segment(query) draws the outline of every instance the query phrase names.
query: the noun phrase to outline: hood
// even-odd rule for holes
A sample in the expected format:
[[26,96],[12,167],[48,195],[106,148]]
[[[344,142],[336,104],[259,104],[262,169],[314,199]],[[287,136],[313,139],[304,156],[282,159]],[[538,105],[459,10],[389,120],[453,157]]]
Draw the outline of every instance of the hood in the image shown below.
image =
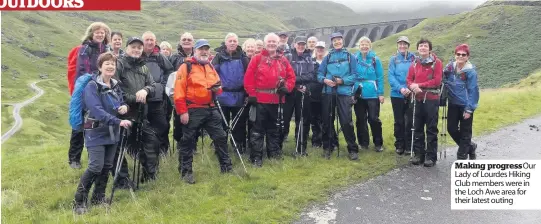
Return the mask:
[[231,57],[227,51],[227,46],[226,48],[225,43],[222,42],[222,46],[219,47],[215,49],[216,53],[216,56],[219,57],[226,59],[234,58],[238,59],[241,58],[244,53],[241,46],[237,46],[237,47],[233,55]]
[[107,45],[101,42],[96,42],[89,40],[87,40],[82,43],[83,45],[87,45],[93,48],[94,48],[101,49],[99,48],[107,49]]
[[127,55],[127,54],[123,54],[125,55],[121,56],[120,60],[123,60],[127,62],[128,64],[128,66],[134,67],[141,66],[145,65],[145,62],[143,58],[142,57],[136,58]]
[[330,53],[343,52],[347,52],[349,51],[345,48],[337,49],[333,48],[329,50],[329,55]]
[[[109,87],[104,83],[103,78],[100,74],[95,74],[97,75],[93,75],[92,80],[96,81],[95,82],[103,87],[103,89],[109,89]],[[114,89],[117,84],[119,83],[116,79],[112,78],[111,79],[111,89]]]
[[[371,60],[376,57],[376,53],[372,50],[370,50],[367,54],[366,59],[367,61]],[[358,60],[362,59],[362,54],[360,50],[355,54],[355,55]]]
[[419,56],[417,56],[417,58],[420,62],[423,65],[431,64],[430,65],[435,62],[439,58],[434,53],[430,53],[428,58],[424,59],[423,59]]
[[192,51],[190,55],[187,55],[183,48],[181,44],[178,44],[177,46],[177,50],[178,54],[184,57],[193,56],[195,50],[192,46]]
[[[266,51],[266,48],[263,48],[260,54],[267,57],[270,55],[267,49]],[[278,58],[284,55],[284,52],[282,51],[278,51],[277,49],[275,58]]]
[[405,58],[404,55],[404,54],[399,52],[398,50],[395,54],[395,58],[396,57],[401,60],[409,60],[416,57],[415,54],[409,51],[407,51],[407,54]]
[[[456,70],[457,62],[453,59],[445,66],[444,71],[445,72],[454,72],[455,68]],[[469,61],[468,60],[462,69],[462,71],[468,72],[466,71],[470,70],[475,69],[475,66]]]
[[[312,56],[312,51],[307,48],[302,52],[302,55],[301,56],[305,58],[311,58]],[[291,50],[291,54],[295,56],[293,57],[298,57],[298,53],[296,49],[295,48]]]

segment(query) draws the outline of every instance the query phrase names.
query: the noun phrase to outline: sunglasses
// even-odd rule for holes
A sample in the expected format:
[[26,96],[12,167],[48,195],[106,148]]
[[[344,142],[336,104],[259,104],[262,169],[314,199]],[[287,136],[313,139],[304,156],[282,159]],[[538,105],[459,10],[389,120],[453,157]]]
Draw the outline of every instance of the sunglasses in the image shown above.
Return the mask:
[[457,56],[465,57],[469,55],[465,54],[456,53],[456,57]]
[[186,41],[190,42],[194,40],[191,39],[183,38],[182,41],[186,42]]

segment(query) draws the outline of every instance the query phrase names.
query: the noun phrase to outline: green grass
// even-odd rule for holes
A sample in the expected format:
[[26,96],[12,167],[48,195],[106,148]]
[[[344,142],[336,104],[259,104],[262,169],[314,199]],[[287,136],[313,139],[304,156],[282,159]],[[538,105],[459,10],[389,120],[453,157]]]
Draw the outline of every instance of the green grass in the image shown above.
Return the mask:
[[12,114],[13,106],[6,104],[2,104],[1,114],[2,118],[1,125],[2,128],[1,133],[3,134],[9,130],[14,123],[14,119],[12,116]]
[[[73,216],[71,212],[71,204],[78,181],[83,170],[71,170],[66,163],[68,129],[64,117],[56,118],[52,115],[36,119],[30,117],[40,109],[30,107],[23,110],[23,115],[26,119],[22,131],[3,145],[2,158],[3,183],[2,188],[2,219],[7,223],[25,223],[29,222],[52,223],[75,223],[89,222],[114,223],[126,220],[142,220],[149,223],[168,223],[172,222],[193,223],[285,223],[297,218],[302,209],[309,204],[324,201],[330,193],[352,184],[384,173],[406,163],[407,157],[397,157],[391,149],[393,144],[392,129],[392,110],[388,100],[382,107],[380,117],[383,121],[384,139],[386,150],[382,154],[372,151],[362,151],[358,163],[346,160],[344,142],[342,142],[342,156],[337,159],[333,157],[329,162],[320,158],[320,151],[309,148],[310,156],[306,159],[295,160],[288,156],[281,162],[264,160],[264,168],[257,169],[249,167],[250,177],[242,176],[242,168],[238,159],[234,159],[235,173],[228,175],[220,175],[213,150],[206,148],[203,153],[197,154],[194,159],[196,185],[189,186],[180,181],[178,176],[176,155],[163,161],[159,180],[154,183],[142,185],[141,190],[135,193],[135,198],[127,191],[117,191],[114,205],[108,210],[104,207],[95,207],[86,216]],[[501,127],[538,114],[541,109],[541,84],[517,89],[486,90],[481,93],[480,106],[475,115],[474,124],[474,136],[495,130]],[[43,100],[48,101],[57,96],[53,82],[46,82],[43,88],[47,91]],[[291,140],[285,150],[287,154],[292,153],[293,143]],[[87,154],[83,152],[83,163],[86,168]],[[50,108],[46,111],[56,111],[62,108]],[[25,141],[24,146],[18,143]]]
[[[37,84],[47,92],[35,103],[23,109],[24,124],[22,130],[2,145],[2,220],[7,223],[123,223],[127,220],[140,220],[145,223],[287,223],[297,218],[301,210],[311,203],[323,202],[330,193],[406,164],[407,158],[395,156],[392,147],[394,139],[392,135],[393,122],[391,105],[388,98],[381,108],[384,142],[387,150],[382,153],[367,151],[360,152],[360,161],[352,162],[346,159],[345,141],[341,145],[341,157],[328,161],[320,158],[320,151],[309,149],[310,156],[306,159],[294,160],[288,156],[281,162],[264,160],[264,168],[256,169],[249,167],[250,177],[243,176],[240,162],[234,158],[235,170],[234,174],[220,175],[213,149],[206,149],[194,157],[196,185],[188,186],[179,181],[176,156],[167,158],[162,163],[160,176],[157,182],[144,185],[133,197],[128,191],[117,191],[114,205],[108,210],[103,207],[93,208],[89,214],[77,217],[72,215],[71,205],[76,187],[83,170],[71,170],[66,162],[70,130],[67,120],[68,96],[65,78],[65,60],[60,60],[77,41],[89,22],[68,13],[1,13],[5,33],[2,39],[3,55],[2,62],[10,67],[3,75],[2,101],[21,101],[33,95],[26,84],[38,78],[38,73],[47,73],[52,80]],[[501,84],[508,82],[514,84],[509,88],[483,91],[474,121],[474,137],[538,114],[541,110],[540,71],[518,83],[516,82],[540,67],[535,57],[521,57],[539,51],[533,36],[539,31],[530,23],[539,17],[538,9],[528,7],[490,6],[468,13],[428,20],[405,32],[413,41],[422,35],[430,37],[435,44],[435,53],[446,59],[455,44],[467,41],[472,45],[472,61],[479,66],[481,85],[489,79]],[[220,38],[225,35],[224,26],[234,31],[245,22],[246,31],[280,28],[283,24],[277,20],[264,23],[265,18],[258,20],[251,16],[262,16],[255,13],[229,20],[224,19],[227,13],[208,16],[217,21],[218,25],[209,25],[202,21],[179,22],[191,16],[186,8],[158,8],[163,2],[143,8],[143,13],[130,13],[131,18],[122,13],[80,13],[87,16],[106,18],[111,27],[127,27],[126,35],[140,35],[143,31],[133,32],[135,28],[156,30],[159,37],[166,37],[169,32],[175,43],[179,33],[189,24],[205,27],[205,31],[197,31],[195,36],[214,35]],[[376,51],[384,61],[386,67],[389,56],[394,52],[396,35],[374,43]],[[236,7],[249,12],[254,12],[239,3],[224,3],[180,2],[185,6],[192,4],[212,10],[217,8],[230,13]],[[44,50],[54,55],[41,59],[26,55],[19,45],[31,50]],[[509,63],[514,62],[512,72],[497,63],[503,63],[503,55],[519,52],[518,56],[508,58]],[[2,133],[10,123],[10,111],[2,107]],[[504,36],[504,28],[518,32],[499,42],[488,42]],[[294,142],[290,140],[285,149],[285,154],[292,154]],[[153,22],[162,19],[167,21],[164,27],[155,26]],[[19,71],[19,76],[13,80],[10,75],[13,69]],[[87,166],[87,153],[83,152],[83,165]],[[150,16],[150,11],[170,16]],[[529,30],[524,30],[525,24],[532,25]],[[4,45],[6,38],[14,41]],[[36,26],[27,21],[38,21]],[[521,41],[530,44],[527,48],[523,45]],[[470,39],[464,39],[467,34],[471,34]],[[31,32],[35,37],[27,38]],[[511,77],[508,81],[501,76]],[[270,13],[272,8],[264,8]],[[456,32],[446,32],[451,28]],[[294,133],[292,124],[290,133]]]

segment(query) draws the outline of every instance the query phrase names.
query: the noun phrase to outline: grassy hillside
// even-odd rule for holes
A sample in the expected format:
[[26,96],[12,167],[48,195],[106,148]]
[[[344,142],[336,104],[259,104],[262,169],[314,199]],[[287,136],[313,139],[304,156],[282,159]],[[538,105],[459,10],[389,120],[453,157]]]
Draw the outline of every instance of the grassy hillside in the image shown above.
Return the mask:
[[[347,161],[343,141],[340,159],[324,160],[319,157],[320,150],[310,148],[308,159],[295,160],[287,156],[283,162],[265,161],[262,169],[249,168],[250,177],[243,176],[240,162],[234,158],[235,173],[220,176],[213,150],[208,148],[194,157],[195,178],[199,182],[194,186],[188,186],[179,181],[176,156],[166,158],[162,163],[160,176],[157,182],[145,185],[133,195],[126,191],[117,191],[112,208],[94,207],[86,216],[72,216],[71,205],[76,186],[83,171],[70,169],[67,164],[69,129],[66,112],[69,98],[65,77],[65,56],[89,23],[86,19],[101,18],[116,30],[120,30],[129,35],[139,35],[146,29],[155,31],[159,38],[175,42],[180,31],[191,31],[198,37],[214,36],[221,38],[227,31],[248,32],[270,29],[289,28],[279,19],[272,19],[274,8],[266,8],[264,3],[206,2],[160,2],[144,4],[143,13],[2,13],[2,63],[2,101],[17,101],[28,98],[32,93],[26,85],[46,73],[51,80],[38,83],[47,92],[37,102],[23,109],[24,124],[22,130],[2,146],[2,220],[7,223],[122,223],[132,219],[147,223],[289,223],[309,203],[324,201],[330,192],[380,174],[406,163],[407,157],[395,157],[392,147],[394,139],[392,133],[393,122],[391,106],[387,98],[380,111],[386,152],[378,153],[372,151],[362,151],[358,162]],[[534,53],[539,52],[538,25],[533,23],[539,20],[539,8],[504,6],[490,6],[468,13],[424,21],[413,29],[404,32],[413,40],[426,35],[434,41],[436,53],[447,61],[456,43],[467,42],[472,45],[472,61],[480,68],[480,85],[499,86],[504,83],[513,83],[513,88],[483,91],[474,123],[474,137],[539,113],[541,109],[541,75],[539,71],[517,83],[528,74],[541,67]],[[375,49],[387,65],[388,58],[394,52],[396,35],[375,43]],[[2,132],[6,131],[12,119],[3,119],[10,114],[10,106],[2,108]],[[195,20],[187,9],[192,4],[201,10],[194,12],[202,20]],[[290,141],[285,148],[286,155],[292,154],[294,141]],[[262,4],[262,9],[248,9],[248,4]],[[83,167],[87,167],[87,154],[83,153]],[[169,4],[180,4],[186,8],[172,8]],[[253,12],[233,18],[239,12]],[[163,27],[155,22],[164,20]],[[301,9],[291,7],[292,13]]]
[[462,42],[470,45],[471,55],[470,59],[477,68],[479,75],[479,84],[481,88],[497,88],[507,83],[516,82],[532,73],[536,69],[541,67],[541,62],[538,58],[541,47],[541,24],[537,22],[541,20],[541,7],[525,6],[504,6],[498,5],[483,7],[470,12],[433,19],[428,19],[410,29],[375,42],[373,46],[376,52],[384,62],[384,68],[387,69],[389,57],[396,52],[396,40],[398,36],[405,35],[413,42],[410,51],[416,51],[416,41],[423,37],[427,37],[432,41],[435,54],[446,64],[453,55],[454,47]]

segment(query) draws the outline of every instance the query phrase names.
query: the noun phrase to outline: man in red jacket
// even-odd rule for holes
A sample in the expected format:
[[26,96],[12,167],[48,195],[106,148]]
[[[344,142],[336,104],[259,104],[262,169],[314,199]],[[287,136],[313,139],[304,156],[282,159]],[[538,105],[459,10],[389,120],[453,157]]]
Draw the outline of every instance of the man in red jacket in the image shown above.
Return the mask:
[[[415,156],[410,161],[413,165],[418,165],[424,162],[424,166],[429,167],[434,166],[437,160],[438,111],[439,107],[439,91],[442,79],[442,63],[432,51],[432,43],[426,39],[421,39],[417,44],[417,48],[419,56],[409,68],[407,79],[407,85],[415,98],[414,118],[414,137],[413,144]],[[425,150],[425,135],[424,128],[426,124],[426,153]]]
[[266,133],[267,143],[267,157],[280,159],[282,155],[281,131],[280,116],[279,105],[285,103],[284,95],[292,91],[295,84],[295,74],[288,60],[281,51],[277,51],[279,38],[276,34],[270,33],[264,37],[265,47],[260,54],[255,55],[251,60],[246,71],[244,79],[244,86],[249,96],[248,100],[252,105],[256,105],[256,117],[255,124],[250,134],[251,160],[255,167],[262,167],[263,141]]

